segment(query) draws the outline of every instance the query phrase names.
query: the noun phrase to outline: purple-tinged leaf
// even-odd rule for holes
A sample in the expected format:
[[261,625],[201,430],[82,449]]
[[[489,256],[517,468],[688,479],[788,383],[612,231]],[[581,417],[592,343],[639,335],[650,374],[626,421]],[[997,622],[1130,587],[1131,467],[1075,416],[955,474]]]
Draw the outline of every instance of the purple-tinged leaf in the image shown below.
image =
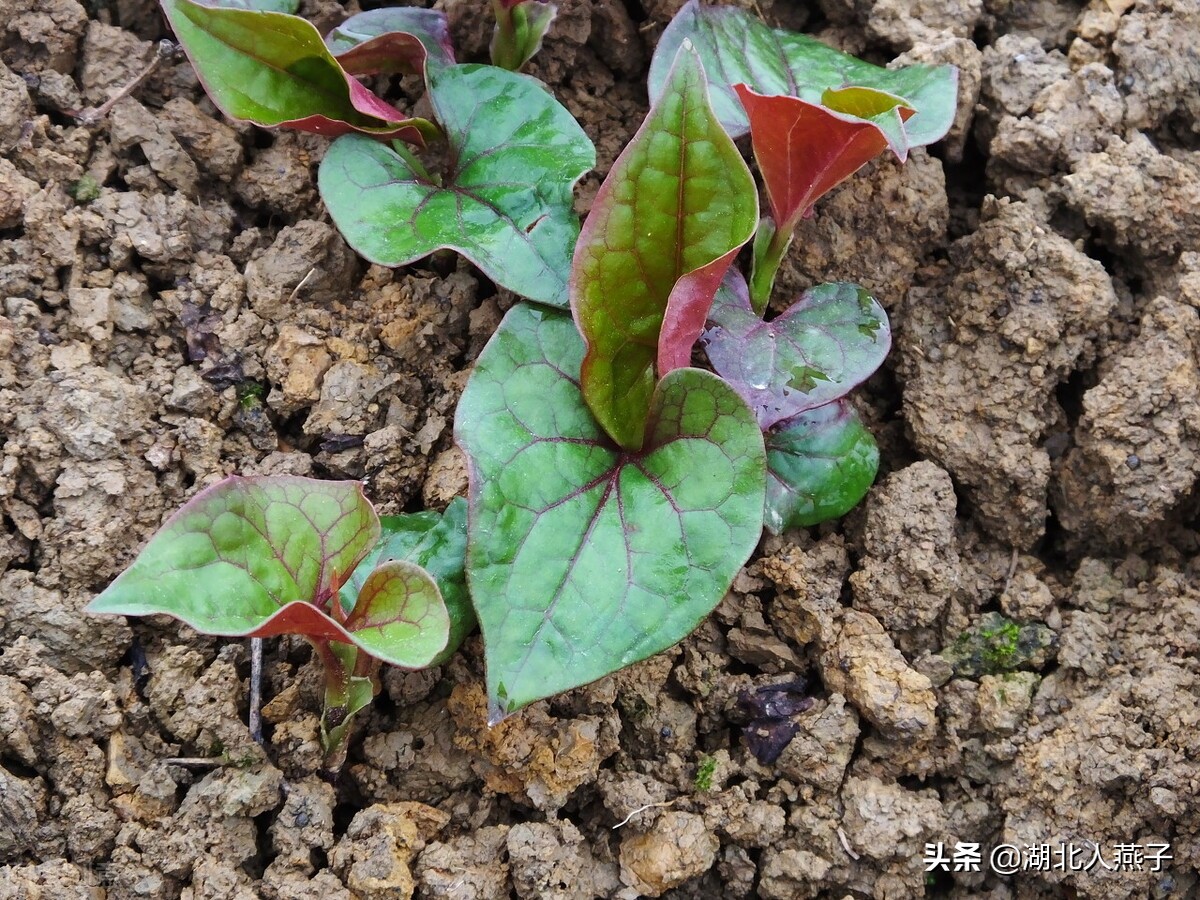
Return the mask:
[[678,369],[664,378],[653,396],[644,451],[626,454],[613,444],[587,409],[577,380],[584,348],[572,320],[560,313],[519,305],[509,312],[480,357],[459,405],[454,433],[467,456],[470,473],[468,576],[484,636],[491,720],[496,720],[536,700],[594,680],[669,647],[687,635],[715,607],[760,539],[766,468],[761,435],[748,408],[721,379],[698,369]]
[[748,12],[733,6],[705,5],[689,0],[666,28],[655,50],[649,76],[649,89],[652,102],[663,93],[672,59],[686,40],[695,46],[709,74],[713,107],[730,136],[740,137],[750,129],[746,114],[733,89],[741,82],[762,95],[796,97],[816,105],[823,105],[827,91],[853,87],[868,88],[901,98],[917,112],[904,126],[907,147],[924,146],[942,138],[952,124],[957,100],[957,71],[954,67],[916,65],[893,69],[880,68],[833,49],[808,36],[770,27]]
[[[790,234],[801,217],[808,214],[817,200],[887,148],[892,150],[902,162],[908,153],[902,124],[914,113],[900,98],[859,87],[825,92],[825,106],[786,96],[763,96],[740,84],[733,86],[749,117],[753,151],[764,181],[776,227]],[[858,116],[833,109],[835,103],[839,109],[856,109]]]
[[436,582],[422,567],[410,562],[393,559],[379,564],[366,579],[345,625],[358,647],[386,663],[412,668],[426,667],[444,650],[449,636],[449,616]]
[[443,12],[415,7],[393,7],[366,11],[352,16],[329,33],[325,39],[326,45],[345,71],[353,75],[384,74],[424,74],[426,59],[445,65],[453,64],[455,60],[447,19]]
[[190,0],[160,0],[163,10],[210,98],[225,114],[266,127],[284,127],[331,136],[357,132],[379,139],[400,139],[422,146],[439,132],[434,124],[424,119],[408,117],[373,94],[340,67],[312,25],[302,18],[272,11],[228,8],[204,5]]
[[870,376],[886,357],[892,343],[886,312],[862,287],[846,283],[823,284],[804,292],[792,307],[769,323],[762,320],[751,308],[747,287],[739,272],[731,272],[719,290],[708,318],[712,326],[701,339],[713,368],[748,402],[764,430],[785,419],[836,400]]
[[[672,367],[689,352],[712,296],[706,289],[717,283],[735,252],[752,236],[757,220],[757,193],[748,168],[714,116],[708,102],[704,72],[694,51],[681,50],[663,94],[612,168],[595,199],[576,246],[571,278],[571,309],[588,348],[583,367],[583,393],[592,412],[618,444],[631,451],[641,448],[651,396],[661,374],[655,368],[660,357]],[[673,292],[682,277],[696,275],[671,302]],[[666,333],[670,343],[660,351],[660,335]],[[672,322],[663,330],[669,308]]]
[[428,73],[432,103],[447,135],[452,168],[442,179],[433,178],[415,159],[384,145],[355,136],[343,137],[330,147],[319,168],[319,190],[333,220],[351,246],[370,261],[387,266],[407,265],[443,247],[459,251],[496,283],[532,300],[565,307],[567,300],[567,275],[579,225],[573,209],[573,186],[595,163],[595,148],[571,115],[534,79],[487,65],[432,66]]
[[851,405],[842,400],[809,411],[775,426],[766,435],[768,475],[764,523],[772,533],[778,534],[790,528],[807,527],[838,518],[856,506],[871,487],[878,468],[879,456],[876,442]]

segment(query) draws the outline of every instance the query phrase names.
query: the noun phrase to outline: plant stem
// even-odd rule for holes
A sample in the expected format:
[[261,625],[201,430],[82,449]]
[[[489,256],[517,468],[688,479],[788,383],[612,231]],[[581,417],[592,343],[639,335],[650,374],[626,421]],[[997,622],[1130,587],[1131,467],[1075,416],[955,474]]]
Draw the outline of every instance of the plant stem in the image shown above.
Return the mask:
[[794,233],[794,223],[782,229],[778,228],[773,219],[764,215],[755,236],[752,250],[753,256],[751,276],[749,287],[751,303],[755,312],[761,316],[766,310],[780,265],[791,243]]
[[520,66],[520,49],[517,45],[517,24],[515,20],[516,12],[521,8],[506,9],[499,0],[491,0],[496,22],[495,30],[490,48],[492,65],[514,71]]
[[394,151],[403,158],[408,165],[421,179],[430,184],[439,185],[439,181],[434,179],[417,156],[407,145],[397,140],[392,142],[391,146]]
[[248,726],[252,739],[261,746],[263,742],[261,709],[262,703],[263,638],[250,638],[251,660],[250,686]]

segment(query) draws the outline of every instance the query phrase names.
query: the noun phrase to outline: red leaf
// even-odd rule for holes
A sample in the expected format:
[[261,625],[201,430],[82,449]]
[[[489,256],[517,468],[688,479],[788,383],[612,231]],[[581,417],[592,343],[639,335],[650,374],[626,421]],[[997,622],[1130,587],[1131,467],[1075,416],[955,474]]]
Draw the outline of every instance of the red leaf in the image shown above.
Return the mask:
[[679,279],[670,293],[659,337],[657,366],[660,379],[676,368],[685,368],[691,366],[691,352],[703,329],[716,292],[740,247],[735,248],[707,265],[686,274]]
[[749,117],[753,150],[765,183],[773,217],[781,232],[789,233],[817,200],[884,150],[890,148],[903,161],[909,148],[903,132],[903,122],[915,113],[898,98],[871,89],[854,87],[825,92],[822,106],[795,97],[760,95],[742,83],[733,86]]

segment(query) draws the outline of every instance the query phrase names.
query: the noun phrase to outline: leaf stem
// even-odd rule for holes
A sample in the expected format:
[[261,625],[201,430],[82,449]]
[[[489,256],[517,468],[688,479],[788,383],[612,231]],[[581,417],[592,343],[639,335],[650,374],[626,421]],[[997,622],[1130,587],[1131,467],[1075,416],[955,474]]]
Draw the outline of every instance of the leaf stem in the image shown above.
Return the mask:
[[752,252],[752,267],[749,288],[751,303],[756,314],[762,316],[767,307],[779,267],[791,244],[794,233],[794,224],[781,230],[770,216],[763,216],[754,238]]
[[508,9],[498,0],[491,0],[496,22],[495,29],[490,48],[490,54],[493,65],[515,72],[522,63],[522,51],[518,40],[519,26],[516,17],[524,12],[520,5]]
[[397,140],[392,142],[391,147],[419,177],[427,183],[440,186],[440,181],[432,176],[409,146]]

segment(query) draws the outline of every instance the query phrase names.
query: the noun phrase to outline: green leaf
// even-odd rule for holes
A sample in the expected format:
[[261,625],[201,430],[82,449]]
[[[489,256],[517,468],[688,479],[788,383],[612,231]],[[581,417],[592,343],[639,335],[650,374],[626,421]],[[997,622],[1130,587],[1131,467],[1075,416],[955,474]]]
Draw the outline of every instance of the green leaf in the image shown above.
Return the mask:
[[558,306],[567,305],[566,279],[579,226],[573,210],[573,186],[595,163],[595,149],[575,120],[537,80],[489,66],[460,65],[429,68],[432,101],[449,143],[451,169],[442,179],[432,178],[412,157],[353,135],[334,142],[319,167],[319,189],[331,216],[351,246],[369,260],[387,266],[407,265],[442,247],[459,251],[498,284],[531,299]]
[[444,649],[429,665],[438,665],[452,655],[475,626],[476,620],[467,590],[464,566],[467,539],[466,530],[466,501],[455,497],[442,515],[434,511],[381,517],[382,537],[358,566],[340,592],[342,607],[348,614],[353,610],[363,584],[381,560],[402,560],[420,566],[435,580],[447,609],[450,621],[449,638]]
[[739,273],[730,272],[718,293],[708,319],[713,326],[702,339],[711,365],[752,407],[763,430],[778,422],[839,399],[871,375],[885,359],[892,343],[886,311],[862,287],[848,283],[823,284],[807,290],[786,312],[766,323],[752,309],[744,280]]
[[699,333],[714,291],[737,251],[752,236],[757,220],[757,193],[749,171],[735,145],[722,130],[708,102],[704,72],[695,53],[682,50],[663,91],[636,135],[619,157],[597,195],[575,250],[571,289],[573,314],[588,347],[583,366],[583,393],[592,412],[617,443],[630,450],[641,448],[652,394],[660,376],[686,358]]
[[652,102],[664,92],[671,62],[682,43],[689,40],[697,49],[710,76],[711,100],[722,123],[733,138],[742,136],[750,129],[746,113],[734,92],[734,85],[743,83],[761,95],[786,95],[843,112],[874,110],[852,105],[862,98],[827,99],[826,91],[860,86],[897,97],[917,111],[903,126],[908,148],[930,144],[944,136],[953,121],[957,99],[957,70],[951,66],[910,65],[897,69],[883,69],[833,49],[806,35],[772,28],[744,10],[730,6],[708,6],[689,0],[664,31],[655,50],[648,81]]
[[345,71],[355,75],[378,74],[424,74],[427,57],[437,64],[453,64],[455,60],[446,17],[444,12],[413,7],[398,7],[371,10],[354,15],[326,35],[325,43]]
[[[428,665],[446,646],[450,621],[435,580],[413,561],[385,561],[360,577],[358,596],[348,617],[327,614],[343,583],[380,540],[380,524],[359,483],[322,481],[290,476],[250,478],[231,477],[199,493],[164,524],[126,571],[86,608],[91,613],[134,615],[169,614],[204,633],[234,637],[297,634],[316,640],[353,645],[386,662],[412,669]],[[454,546],[461,552],[463,539],[450,536],[430,537],[423,554],[449,570]],[[421,556],[420,547],[413,546],[412,555]],[[452,525],[461,532],[461,519]]]
[[304,625],[297,633],[347,640],[344,631],[312,604],[331,598],[344,579],[379,539],[379,521],[357,482],[331,482],[291,476],[245,478],[232,476],[200,492],[164,523],[128,569],[86,607],[89,612],[131,615],[168,614],[209,635],[242,636],[284,633],[286,625]]
[[554,4],[537,0],[522,0],[516,3],[501,1],[498,5],[492,4],[497,18],[489,51],[493,65],[517,72],[539,51],[544,37],[557,14],[557,8]]
[[533,701],[594,680],[673,645],[693,630],[723,597],[739,567],[748,559],[761,534],[765,481],[762,435],[746,405],[712,373],[682,368],[665,377],[653,397],[644,451],[626,454],[610,442],[584,403],[577,378],[584,346],[569,317],[519,304],[506,317],[479,359],[457,410],[456,438],[467,454],[471,474],[468,575],[485,642],[491,718],[493,722]]
[[315,28],[302,18],[273,11],[206,6],[189,0],[160,0],[163,10],[210,98],[225,114],[266,127],[285,127],[332,136],[356,131],[378,137],[398,138],[421,145],[439,133],[435,125],[423,119],[409,118],[375,96],[341,68],[325,46]]
[[429,665],[445,648],[449,634],[449,616],[436,582],[423,568],[408,561],[392,559],[379,563],[368,576],[344,625],[358,647],[384,662],[408,668],[419,668]]
[[838,401],[809,411],[776,426],[766,436],[768,475],[764,520],[767,529],[776,535],[790,528],[807,527],[840,517],[858,504],[873,483],[878,468],[879,456],[876,442],[851,405],[844,401]]

